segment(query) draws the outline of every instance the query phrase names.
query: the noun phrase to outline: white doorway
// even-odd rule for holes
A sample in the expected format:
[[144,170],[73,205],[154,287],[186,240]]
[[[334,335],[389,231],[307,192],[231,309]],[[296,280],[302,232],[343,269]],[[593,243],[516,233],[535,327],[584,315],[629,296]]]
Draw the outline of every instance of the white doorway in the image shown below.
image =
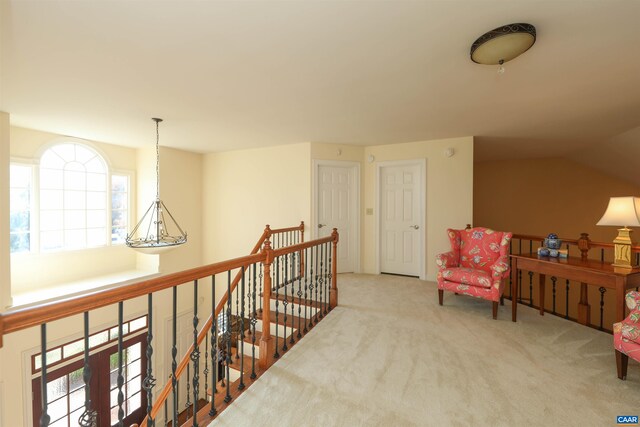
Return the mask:
[[314,160],[314,205],[313,210],[314,216],[312,236],[318,238],[326,237],[331,234],[333,228],[337,228],[339,233],[337,268],[339,273],[348,272],[359,272],[360,258],[359,216],[360,202],[360,164],[356,162]]
[[423,279],[426,277],[425,264],[425,213],[426,164],[425,160],[414,160],[410,161],[382,162],[377,165],[377,178],[376,176],[378,206],[377,211],[377,234],[378,272],[387,273],[419,277]]

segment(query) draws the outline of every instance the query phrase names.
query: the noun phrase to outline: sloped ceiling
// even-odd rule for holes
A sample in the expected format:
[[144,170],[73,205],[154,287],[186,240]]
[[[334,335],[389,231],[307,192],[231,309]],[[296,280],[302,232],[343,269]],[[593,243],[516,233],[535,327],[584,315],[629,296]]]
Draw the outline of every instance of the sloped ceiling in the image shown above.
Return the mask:
[[[640,55],[637,50],[640,40],[640,1],[527,0],[393,1],[257,1],[204,2],[198,1],[1,1],[1,24],[0,110],[9,112],[14,125],[129,146],[152,144],[155,138],[151,117],[162,117],[161,144],[194,151],[207,152],[309,141],[370,145],[473,135],[477,136],[476,159],[565,155],[608,140],[640,126]],[[538,40],[529,52],[506,64],[506,73],[499,77],[495,67],[476,65],[469,60],[470,45],[481,33],[511,22],[529,22],[537,26]]]

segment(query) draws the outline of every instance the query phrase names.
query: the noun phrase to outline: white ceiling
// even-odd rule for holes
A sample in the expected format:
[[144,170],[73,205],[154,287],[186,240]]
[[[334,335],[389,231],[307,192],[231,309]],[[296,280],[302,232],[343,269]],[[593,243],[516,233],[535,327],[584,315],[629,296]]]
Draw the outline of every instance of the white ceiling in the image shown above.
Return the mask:
[[[2,1],[0,109],[10,113],[13,125],[122,145],[139,146],[156,142],[151,117],[162,117],[161,144],[201,152],[206,152],[310,141],[372,145],[472,135],[477,136],[476,159],[562,155],[620,135],[640,125],[640,1],[531,0],[389,1],[227,1]],[[527,53],[506,64],[506,73],[499,77],[495,67],[475,64],[469,60],[470,44],[481,34],[502,24],[527,21],[537,27],[538,41]]]

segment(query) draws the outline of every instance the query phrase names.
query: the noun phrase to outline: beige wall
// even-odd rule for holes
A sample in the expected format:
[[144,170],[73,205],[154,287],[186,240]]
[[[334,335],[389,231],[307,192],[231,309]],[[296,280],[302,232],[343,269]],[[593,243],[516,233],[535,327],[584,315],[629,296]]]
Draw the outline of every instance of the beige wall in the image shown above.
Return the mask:
[[267,222],[274,228],[297,225],[302,221],[309,222],[310,202],[310,144],[303,143],[290,145],[256,149],[207,154],[204,158],[203,181],[203,208],[206,213],[203,230],[207,237],[203,247],[204,260],[206,263],[219,261],[248,254],[262,233]]
[[[435,280],[436,274],[435,256],[439,253],[449,251],[449,244],[445,229],[463,227],[472,220],[473,208],[473,137],[457,138],[367,147],[365,151],[365,159],[372,155],[376,158],[373,163],[365,162],[364,175],[364,191],[362,203],[363,210],[370,208],[374,209],[374,215],[365,215],[362,252],[363,256],[364,271],[368,273],[376,273],[375,229],[376,225],[376,197],[375,193],[376,163],[385,161],[417,159],[426,159],[426,222],[427,226],[425,231],[426,249],[425,259],[427,280]],[[443,152],[447,148],[454,148],[455,154],[451,157],[446,157]]]
[[[9,183],[9,114],[0,111],[0,313],[4,312],[5,308],[11,304],[10,267],[10,251],[9,222],[9,186],[4,183]],[[6,359],[4,355],[5,351],[0,348],[0,426],[8,425],[5,414],[7,405],[5,403],[5,371],[7,367]]]

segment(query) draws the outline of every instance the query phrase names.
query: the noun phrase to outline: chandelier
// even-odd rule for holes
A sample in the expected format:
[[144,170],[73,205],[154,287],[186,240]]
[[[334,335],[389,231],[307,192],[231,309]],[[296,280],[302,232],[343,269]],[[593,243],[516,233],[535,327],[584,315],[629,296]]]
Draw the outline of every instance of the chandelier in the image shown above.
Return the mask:
[[145,254],[157,254],[174,248],[187,242],[187,233],[183,231],[164,203],[160,198],[160,186],[159,167],[160,163],[159,144],[159,124],[163,120],[159,118],[153,118],[156,124],[156,197],[140,220],[127,237],[125,241],[127,246]]

